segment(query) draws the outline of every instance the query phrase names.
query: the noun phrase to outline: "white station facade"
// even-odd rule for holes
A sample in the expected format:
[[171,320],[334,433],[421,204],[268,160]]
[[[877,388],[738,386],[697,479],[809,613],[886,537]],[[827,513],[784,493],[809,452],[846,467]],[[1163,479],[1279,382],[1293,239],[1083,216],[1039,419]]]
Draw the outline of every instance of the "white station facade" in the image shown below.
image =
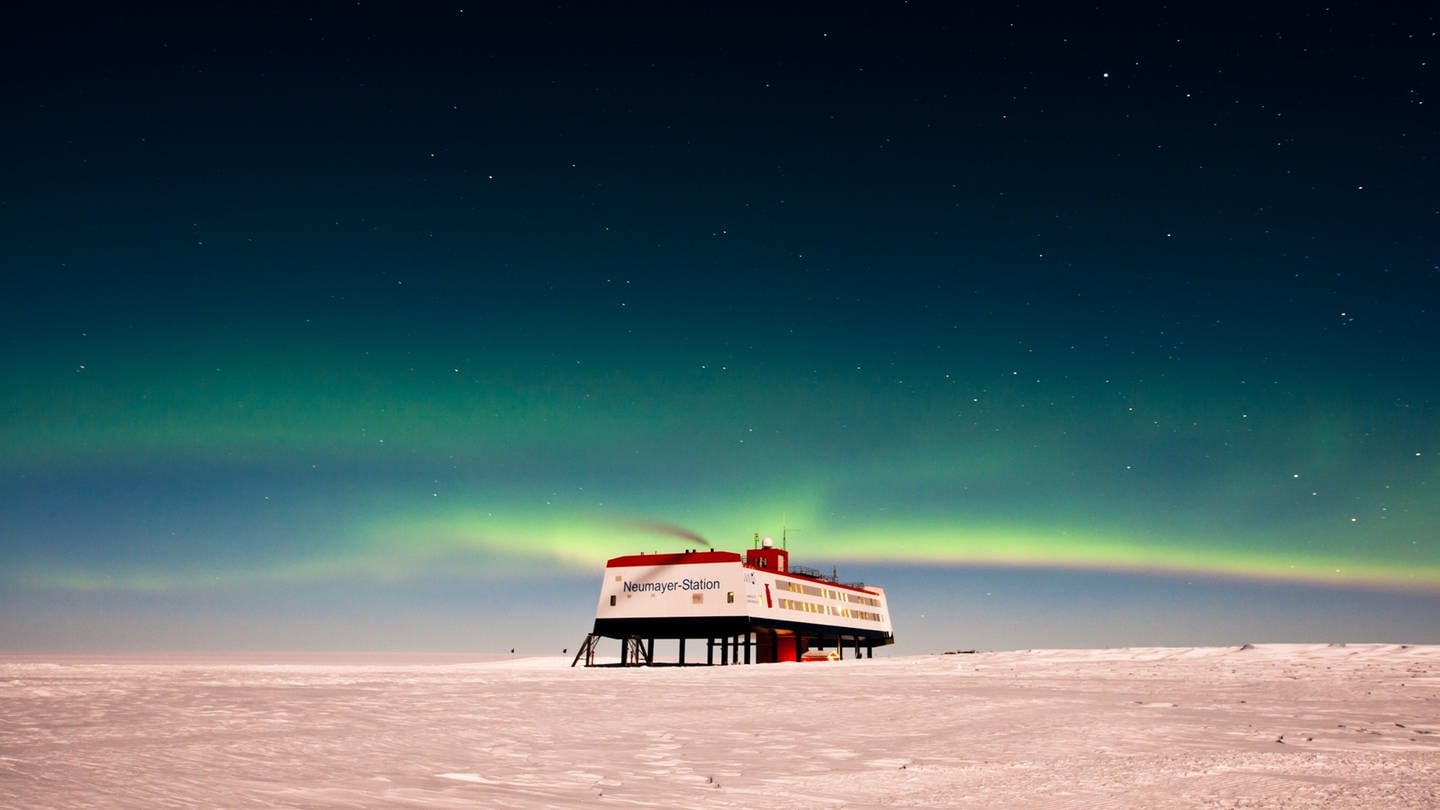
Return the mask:
[[593,627],[574,663],[594,664],[595,648],[601,638],[621,639],[621,664],[654,664],[654,639],[678,639],[679,665],[702,662],[686,659],[686,640],[705,641],[705,664],[756,663],[844,658],[848,650],[858,657],[871,657],[874,647],[894,642],[884,588],[857,583],[843,583],[813,570],[790,564],[788,551],[766,539],[745,553],[705,550],[629,555],[610,559],[606,566]]

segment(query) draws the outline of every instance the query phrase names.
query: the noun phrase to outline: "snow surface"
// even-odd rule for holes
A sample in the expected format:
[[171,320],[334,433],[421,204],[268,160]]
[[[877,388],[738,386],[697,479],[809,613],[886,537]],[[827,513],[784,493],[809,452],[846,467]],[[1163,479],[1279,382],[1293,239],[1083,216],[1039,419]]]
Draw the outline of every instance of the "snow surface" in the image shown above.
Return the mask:
[[9,807],[856,807],[1440,807],[1440,646],[1362,645],[1262,645],[1257,647],[1022,651],[708,668],[570,668],[568,659],[440,660],[288,658],[81,659],[9,656],[0,659],[0,806]]

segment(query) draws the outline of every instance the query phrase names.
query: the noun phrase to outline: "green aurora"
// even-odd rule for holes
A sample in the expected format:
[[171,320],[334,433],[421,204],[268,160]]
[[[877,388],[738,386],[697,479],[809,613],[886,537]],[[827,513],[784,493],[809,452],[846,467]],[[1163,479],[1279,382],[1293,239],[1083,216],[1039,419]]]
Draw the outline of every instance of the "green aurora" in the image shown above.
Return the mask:
[[900,641],[917,647],[1331,640],[1440,641],[1440,475],[1440,215],[1432,17],[1395,9],[1207,18],[1160,7],[1137,14],[874,3],[748,13],[689,4],[642,15],[569,7],[564,24],[527,6],[470,15],[354,6],[266,13],[195,6],[183,15],[36,19],[6,53],[5,164],[0,170],[0,515],[0,648],[334,647],[562,648],[589,619],[592,581],[609,556],[690,546],[665,524],[739,551],[763,535],[786,541],[799,562],[888,587]]

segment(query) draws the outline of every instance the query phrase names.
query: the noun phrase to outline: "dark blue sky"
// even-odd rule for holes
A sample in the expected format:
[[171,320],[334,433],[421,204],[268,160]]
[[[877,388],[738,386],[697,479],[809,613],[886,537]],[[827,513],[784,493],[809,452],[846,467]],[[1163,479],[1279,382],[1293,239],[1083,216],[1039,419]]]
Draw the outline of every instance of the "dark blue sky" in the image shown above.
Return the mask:
[[888,2],[767,7],[589,4],[495,7],[316,4],[62,11],[38,4],[5,12],[0,228],[4,277],[0,454],[0,646],[15,648],[259,648],[545,649],[584,631],[601,560],[667,542],[626,529],[636,517],[683,525],[730,549],[786,529],[798,560],[883,572],[896,606],[897,636],[915,647],[1329,640],[1433,640],[1440,588],[1437,382],[1440,203],[1433,90],[1439,26],[1433,12],[1334,7],[1297,13],[1045,8]]

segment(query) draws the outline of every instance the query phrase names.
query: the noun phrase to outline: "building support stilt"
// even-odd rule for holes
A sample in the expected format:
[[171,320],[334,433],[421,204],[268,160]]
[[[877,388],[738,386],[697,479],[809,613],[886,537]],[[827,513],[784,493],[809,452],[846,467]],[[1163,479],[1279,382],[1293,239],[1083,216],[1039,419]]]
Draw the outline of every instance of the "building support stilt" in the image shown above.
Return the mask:
[[592,633],[587,635],[585,639],[580,646],[575,657],[572,661],[572,667],[576,667],[583,658],[587,667],[594,665],[595,647],[601,637]]

